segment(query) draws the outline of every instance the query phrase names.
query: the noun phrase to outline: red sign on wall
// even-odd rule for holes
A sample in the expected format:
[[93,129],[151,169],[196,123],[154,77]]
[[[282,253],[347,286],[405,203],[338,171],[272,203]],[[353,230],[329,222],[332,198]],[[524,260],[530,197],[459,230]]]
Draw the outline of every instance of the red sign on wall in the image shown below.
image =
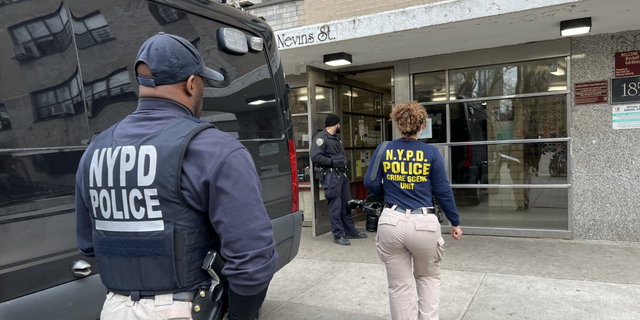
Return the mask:
[[620,52],[615,54],[615,77],[624,77],[629,76],[640,75],[640,51],[631,51],[627,52]]
[[574,101],[575,105],[596,104],[607,103],[608,99],[608,83],[605,79],[605,81],[601,81],[582,83],[575,83],[574,95],[575,95]]

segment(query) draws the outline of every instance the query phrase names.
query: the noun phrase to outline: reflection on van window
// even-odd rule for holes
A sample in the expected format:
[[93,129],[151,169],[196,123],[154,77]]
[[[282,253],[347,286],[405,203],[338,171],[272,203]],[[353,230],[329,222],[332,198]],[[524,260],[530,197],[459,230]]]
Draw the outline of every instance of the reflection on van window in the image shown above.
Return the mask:
[[84,107],[82,102],[79,84],[80,83],[79,74],[76,72],[72,77],[63,83],[51,88],[32,93],[35,108],[38,120],[44,120],[78,114],[84,112]]
[[90,47],[100,43],[106,42],[114,39],[111,30],[104,17],[99,11],[97,11],[80,18],[73,17],[72,22],[73,20],[74,33],[76,37],[76,44],[79,49],[82,49]]
[[[192,39],[191,43],[197,50],[199,47],[200,42],[200,38],[197,38],[193,40]],[[206,81],[205,84],[206,86]]]
[[278,105],[274,102],[258,106],[249,106],[251,105],[240,106],[236,104],[219,105],[211,98],[205,98],[201,119],[213,123],[217,128],[230,134],[240,140],[265,139],[282,139],[282,132],[280,128],[279,117],[274,117],[278,112]]
[[11,26],[8,29],[13,39],[15,59],[21,62],[25,62],[52,54],[63,52],[71,43],[71,30],[66,12],[61,5],[60,8],[51,14],[24,22],[17,25]]
[[153,4],[149,4],[149,10],[153,16],[160,25],[164,25],[180,20],[186,16],[184,13],[172,8],[161,5]]
[[[37,154],[29,153],[22,154],[16,153],[10,155],[0,154],[0,216],[25,210],[33,210],[38,204],[32,201],[50,199],[65,196],[70,196],[74,195],[75,177],[77,166],[83,151],[64,152],[50,151]],[[56,205],[71,203],[73,198],[52,200]],[[23,206],[28,203],[32,205]]]
[[2,7],[2,6],[11,4],[16,3],[21,1],[25,1],[23,0],[0,0],[0,7]]
[[128,72],[126,68],[123,68],[104,78],[93,81],[93,82],[84,84],[84,88],[86,97],[86,102],[90,118],[96,117],[102,110],[107,105],[120,101],[137,99],[137,96],[133,86]]
[[[221,130],[229,133],[240,140],[263,139],[283,139],[283,131],[279,106],[277,102],[270,71],[263,53],[249,53],[239,56],[230,55],[218,50],[214,32],[210,35],[201,35],[201,47],[199,51],[204,52],[203,57],[205,61],[213,59],[212,54],[216,54],[215,61],[223,57],[229,57],[222,66],[229,63],[229,59],[234,60],[236,64],[233,69],[218,68],[225,76],[225,81],[214,83],[215,87],[206,87],[202,115],[202,119],[211,122]],[[206,62],[213,66],[219,66],[214,62]],[[215,49],[211,46],[215,43]]]
[[0,104],[0,131],[4,131],[11,130],[11,123],[9,115],[6,107],[4,104]]

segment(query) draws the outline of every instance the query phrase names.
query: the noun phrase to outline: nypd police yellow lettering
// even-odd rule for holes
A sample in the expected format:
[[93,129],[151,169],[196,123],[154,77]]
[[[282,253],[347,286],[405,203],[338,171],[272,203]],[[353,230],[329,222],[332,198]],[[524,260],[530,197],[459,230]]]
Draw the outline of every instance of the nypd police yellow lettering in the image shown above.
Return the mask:
[[386,175],[387,180],[400,182],[400,188],[414,191],[415,183],[423,183],[428,181],[427,177],[430,172],[430,168],[431,164],[425,159],[423,150],[405,150],[398,149],[394,150],[386,150],[385,155],[386,159],[382,162],[383,170]]

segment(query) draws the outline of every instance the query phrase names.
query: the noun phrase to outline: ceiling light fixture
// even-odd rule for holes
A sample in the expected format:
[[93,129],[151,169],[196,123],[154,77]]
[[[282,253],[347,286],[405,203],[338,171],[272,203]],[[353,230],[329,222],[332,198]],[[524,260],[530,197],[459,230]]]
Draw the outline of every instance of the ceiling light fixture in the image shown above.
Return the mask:
[[[300,101],[307,101],[308,99],[309,98],[305,95],[298,97],[299,102]],[[321,100],[325,99],[325,96],[321,94],[319,94],[315,96],[316,100]]]
[[567,90],[567,87],[565,86],[549,86],[548,89],[548,91],[563,91]]
[[340,53],[327,54],[323,56],[323,62],[328,65],[333,66],[341,66],[348,65],[352,63],[352,57],[350,54],[343,52],[338,52]]
[[592,23],[591,16],[586,18],[577,19],[571,20],[561,21],[560,26],[560,31],[562,36],[571,36],[589,33],[591,29]]

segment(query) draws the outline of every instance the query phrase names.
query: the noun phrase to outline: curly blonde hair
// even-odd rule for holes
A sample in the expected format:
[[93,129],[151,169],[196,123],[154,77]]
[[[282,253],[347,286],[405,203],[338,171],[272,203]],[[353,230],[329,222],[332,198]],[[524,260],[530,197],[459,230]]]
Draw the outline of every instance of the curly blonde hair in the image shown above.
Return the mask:
[[419,132],[422,125],[426,122],[428,115],[424,107],[415,101],[410,103],[397,105],[392,111],[390,115],[393,121],[402,135],[413,135]]

